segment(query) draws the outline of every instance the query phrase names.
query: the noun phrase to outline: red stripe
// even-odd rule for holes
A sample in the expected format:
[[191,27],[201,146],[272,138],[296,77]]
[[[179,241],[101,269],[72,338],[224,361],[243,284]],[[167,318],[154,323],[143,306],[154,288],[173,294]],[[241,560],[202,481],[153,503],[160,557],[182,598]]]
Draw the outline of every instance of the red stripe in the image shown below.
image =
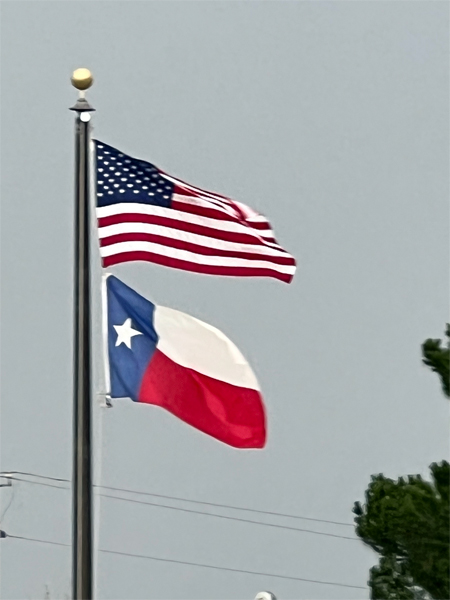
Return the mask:
[[[247,233],[239,233],[221,230],[206,226],[161,216],[138,213],[123,213],[99,218],[98,223],[99,228],[126,222],[135,222],[146,223],[168,227],[188,232],[206,236],[215,239],[245,244],[245,243],[265,245],[266,239],[259,236],[256,232],[252,234],[251,230]],[[281,247],[277,247],[276,249],[287,254]],[[271,240],[266,241],[271,242]]]
[[270,224],[266,221],[253,221],[247,220],[246,219],[245,224],[253,228],[260,230],[265,230],[272,231]]
[[173,248],[184,250],[203,255],[262,260],[282,265],[295,265],[295,260],[291,257],[287,255],[281,256],[273,256],[255,252],[251,250],[219,249],[197,244],[186,240],[181,240],[170,237],[154,234],[137,232],[112,235],[100,240],[100,247],[106,247],[117,243],[126,242],[149,242],[156,243]]
[[239,387],[201,374],[194,370],[183,367],[166,356],[157,348],[143,376],[138,401],[163,407],[180,419],[206,434],[231,446],[238,448],[264,448],[266,439],[264,407],[260,393],[255,390]]
[[291,282],[293,275],[278,272],[269,268],[251,267],[236,267],[217,265],[208,265],[195,263],[154,253],[142,251],[136,251],[132,252],[125,252],[102,258],[102,263],[104,268],[125,262],[138,261],[143,261],[155,263],[161,265],[204,274],[225,276],[248,277],[271,277],[287,283]]
[[158,169],[161,175],[166,175],[172,182],[175,186],[180,185],[180,189],[188,189],[195,193],[199,196],[204,196],[230,203],[230,199],[220,194],[199,188],[172,176],[166,173],[160,169]]
[[200,194],[190,189],[183,187],[182,187],[176,183],[174,183],[174,187],[173,192],[175,194],[185,195],[186,196],[198,198]]
[[178,182],[179,183],[174,183],[173,193],[183,195],[189,196],[193,198],[200,198],[209,201],[215,200],[218,203],[222,204],[226,203],[229,204],[230,200],[224,197],[220,197],[211,193],[194,188],[192,186],[186,187]]
[[[239,204],[223,196],[219,199],[215,198],[207,192],[201,193],[197,193],[175,185],[174,189],[174,193],[180,196],[188,196],[208,202],[213,207],[214,207],[220,211],[221,207],[225,212],[225,209],[231,209],[236,215],[236,217],[240,223],[244,223],[251,225],[245,212]],[[270,224],[264,216],[264,221],[259,221],[257,228],[271,229]],[[172,201],[172,207],[173,205],[173,199]]]
[[171,208],[184,212],[200,216],[239,223],[242,222],[236,217],[222,209],[213,205],[210,207],[205,207],[200,205],[188,203],[172,197]]
[[212,208],[227,212],[231,214],[235,213],[239,217],[241,212],[229,201],[206,196],[203,194],[198,194],[190,190],[177,187],[173,196],[177,195],[180,196],[188,197],[194,200],[201,200],[206,203]]
[[[267,220],[259,221],[248,220],[238,216],[237,210],[235,216],[225,210],[213,205],[209,207],[205,207],[201,205],[193,204],[186,202],[178,198],[173,198],[171,202],[171,208],[184,212],[201,216],[239,223],[254,229],[273,232],[270,224]],[[234,211],[234,207],[229,207]]]

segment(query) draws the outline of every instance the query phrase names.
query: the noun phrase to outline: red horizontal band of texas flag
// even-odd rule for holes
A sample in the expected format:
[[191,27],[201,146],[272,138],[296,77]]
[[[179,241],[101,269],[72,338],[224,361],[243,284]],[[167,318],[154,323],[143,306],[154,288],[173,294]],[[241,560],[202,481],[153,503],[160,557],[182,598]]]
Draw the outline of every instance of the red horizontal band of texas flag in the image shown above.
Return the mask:
[[176,268],[207,274],[243,277],[254,276],[272,277],[287,282],[291,282],[296,266],[295,259],[277,243],[270,224],[267,219],[243,204],[222,196],[190,185],[163,172],[148,162],[133,158],[102,142],[96,141],[97,179],[97,213],[101,255],[104,267],[124,262],[142,260]]
[[264,414],[259,391],[234,385],[205,375],[193,369],[184,368],[161,352],[157,348],[148,367],[144,373],[139,394],[139,402],[160,406],[195,428],[229,445],[240,448],[262,448],[265,443]]

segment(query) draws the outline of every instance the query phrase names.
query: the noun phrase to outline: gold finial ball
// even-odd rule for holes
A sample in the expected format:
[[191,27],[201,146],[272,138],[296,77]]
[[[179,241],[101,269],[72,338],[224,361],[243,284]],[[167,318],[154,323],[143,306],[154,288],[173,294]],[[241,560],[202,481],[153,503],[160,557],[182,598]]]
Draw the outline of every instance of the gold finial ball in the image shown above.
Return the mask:
[[74,71],[71,78],[71,82],[73,86],[79,90],[85,90],[91,87],[93,81],[93,77],[91,73],[88,69],[84,68],[79,68]]

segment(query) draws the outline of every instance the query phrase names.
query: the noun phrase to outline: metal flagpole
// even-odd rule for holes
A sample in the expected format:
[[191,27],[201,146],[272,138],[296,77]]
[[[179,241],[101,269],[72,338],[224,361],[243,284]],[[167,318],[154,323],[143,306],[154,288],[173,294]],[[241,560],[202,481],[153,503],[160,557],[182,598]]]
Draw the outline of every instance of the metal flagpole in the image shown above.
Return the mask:
[[77,103],[70,109],[76,111],[75,130],[75,247],[74,292],[74,372],[73,455],[73,503],[72,580],[73,600],[91,600],[93,587],[92,550],[92,510],[91,407],[90,296],[89,173],[89,130],[90,112],[94,110],[85,99],[85,90],[91,86],[93,81],[91,73],[86,69],[77,69],[72,76],[72,85],[80,91]]

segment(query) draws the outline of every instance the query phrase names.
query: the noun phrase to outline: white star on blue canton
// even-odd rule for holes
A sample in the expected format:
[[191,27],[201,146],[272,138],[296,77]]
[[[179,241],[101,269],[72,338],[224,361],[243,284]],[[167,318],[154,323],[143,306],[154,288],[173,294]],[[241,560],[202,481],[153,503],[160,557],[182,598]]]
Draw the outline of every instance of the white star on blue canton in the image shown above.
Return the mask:
[[115,325],[113,326],[117,333],[117,339],[115,345],[116,347],[123,343],[131,350],[131,338],[137,335],[142,335],[142,333],[136,330],[131,327],[131,317],[125,320],[124,325]]

